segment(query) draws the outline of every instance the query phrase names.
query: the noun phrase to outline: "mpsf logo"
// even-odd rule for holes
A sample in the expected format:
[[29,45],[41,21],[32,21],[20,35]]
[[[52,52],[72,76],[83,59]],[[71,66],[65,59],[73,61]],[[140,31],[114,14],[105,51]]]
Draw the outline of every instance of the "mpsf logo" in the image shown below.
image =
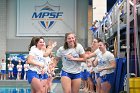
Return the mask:
[[39,6],[35,6],[35,12],[33,12],[32,16],[33,26],[38,29],[41,30],[38,28],[41,28],[36,26],[40,25],[41,27],[42,28],[46,31],[47,31],[54,26],[54,24],[58,21],[59,21],[63,20],[62,15],[63,17],[63,12],[60,11],[60,6],[56,6],[52,5],[47,2],[43,5]]

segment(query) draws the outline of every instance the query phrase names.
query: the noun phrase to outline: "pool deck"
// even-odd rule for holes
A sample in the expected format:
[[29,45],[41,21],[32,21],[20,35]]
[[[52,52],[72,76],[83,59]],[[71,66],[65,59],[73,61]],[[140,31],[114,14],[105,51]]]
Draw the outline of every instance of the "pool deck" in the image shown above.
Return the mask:
[[[27,80],[0,80],[0,87],[14,87],[12,86],[16,87],[15,86],[18,88],[19,86],[19,88],[23,87],[24,88],[28,87],[29,89],[30,85]],[[53,83],[52,85],[52,89],[54,92],[55,93],[63,93],[62,87],[60,82],[58,83]],[[84,92],[80,90],[79,93],[83,93]]]
[[24,87],[29,87],[30,86],[27,80],[0,80],[0,88],[2,86],[6,87],[7,86],[11,86]]

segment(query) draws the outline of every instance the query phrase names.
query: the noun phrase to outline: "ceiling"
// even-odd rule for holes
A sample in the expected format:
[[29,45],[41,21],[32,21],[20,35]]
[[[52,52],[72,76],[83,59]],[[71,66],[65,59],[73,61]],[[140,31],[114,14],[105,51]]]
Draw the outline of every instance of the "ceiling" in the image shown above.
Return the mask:
[[109,11],[113,6],[116,2],[118,0],[107,0],[107,12],[109,12]]

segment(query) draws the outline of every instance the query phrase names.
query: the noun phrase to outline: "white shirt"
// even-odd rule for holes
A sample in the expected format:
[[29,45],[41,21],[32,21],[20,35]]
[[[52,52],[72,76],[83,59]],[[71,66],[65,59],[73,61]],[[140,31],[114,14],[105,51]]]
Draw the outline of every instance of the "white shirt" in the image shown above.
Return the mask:
[[48,57],[45,57],[45,61],[44,66],[45,64],[44,69],[45,67],[45,73],[47,73],[49,64],[51,63],[51,59],[48,55]]
[[6,63],[5,62],[3,63],[2,61],[1,66],[1,70],[6,70]]
[[[37,46],[32,46],[29,52],[29,57],[30,55],[34,57],[34,59],[32,59],[36,62],[39,62],[40,64],[44,64],[46,60],[45,61],[45,57],[43,57],[43,51],[38,49],[38,48],[35,47]],[[37,66],[30,64],[29,69],[33,71],[35,71],[39,74],[41,74],[41,68],[38,66]]]
[[8,64],[8,70],[11,70],[12,72],[14,65],[15,64]]
[[24,71],[28,71],[29,67],[29,64],[24,64]]
[[82,62],[81,65],[81,71],[84,72],[82,71],[87,70],[87,64],[84,62]]
[[[99,57],[98,55],[98,67],[104,67],[102,68],[109,67],[110,66],[110,62],[113,61],[115,62],[115,60],[114,56],[111,52],[107,51],[105,53],[100,55]],[[106,74],[110,74],[110,73],[114,72],[115,69],[111,69],[107,70],[104,70],[100,72],[100,76],[102,76]]]
[[78,43],[76,48],[72,48],[68,49],[65,50],[63,46],[60,47],[57,51],[56,55],[57,57],[61,57],[62,59],[62,65],[63,65],[62,69],[67,72],[70,73],[74,74],[79,73],[81,72],[80,68],[81,66],[81,62],[77,62],[68,60],[66,56],[66,55],[70,54],[74,57],[79,58],[80,53],[81,54],[84,54],[85,52],[81,44]]
[[17,71],[22,71],[22,65],[17,65]]

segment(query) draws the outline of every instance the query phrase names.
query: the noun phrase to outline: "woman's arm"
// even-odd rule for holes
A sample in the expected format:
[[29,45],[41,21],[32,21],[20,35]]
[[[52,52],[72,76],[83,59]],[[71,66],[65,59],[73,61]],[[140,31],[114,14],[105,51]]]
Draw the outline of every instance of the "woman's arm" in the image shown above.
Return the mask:
[[110,64],[110,66],[103,68],[103,70],[107,70],[116,68],[116,62],[115,61],[111,61]]
[[55,57],[53,62],[55,66],[56,67],[61,58],[59,57]]
[[73,57],[70,53],[68,56],[67,54],[67,58],[72,61],[79,62],[86,62],[86,54],[82,54],[78,55],[81,57],[77,58]]
[[41,63],[33,61],[34,57],[30,55],[27,57],[27,63],[33,65],[38,66],[43,68],[44,66],[44,64],[40,62]]
[[97,56],[96,55],[96,54],[97,53],[93,52],[90,54],[86,55],[86,59],[93,57]]
[[97,56],[93,62],[93,66],[96,67],[98,64],[98,59]]
[[51,53],[53,49],[57,44],[57,42],[52,42],[54,43],[49,43],[48,46],[45,51],[43,55],[45,57],[49,56]]
[[103,67],[99,68],[98,69],[99,72],[104,70],[108,70],[116,68],[116,62],[115,61],[111,61],[110,64],[111,65],[107,67]]
[[44,57],[48,57],[51,53],[53,49],[53,47],[52,46],[48,46],[45,51],[43,55]]

